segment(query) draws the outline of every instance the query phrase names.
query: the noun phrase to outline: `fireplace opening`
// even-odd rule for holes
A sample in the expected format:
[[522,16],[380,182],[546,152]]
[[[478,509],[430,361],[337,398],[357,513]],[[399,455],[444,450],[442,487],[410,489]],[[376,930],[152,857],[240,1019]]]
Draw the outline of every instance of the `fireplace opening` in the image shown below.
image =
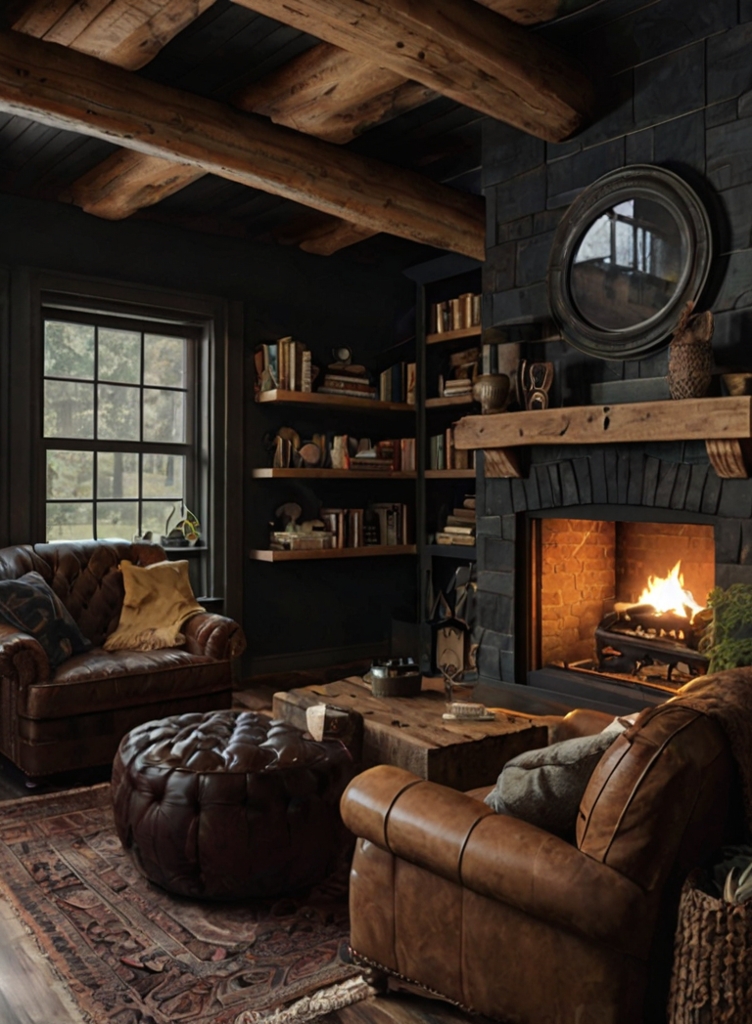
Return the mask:
[[708,594],[715,584],[715,542],[713,526],[686,523],[632,522],[555,518],[538,519],[539,544],[533,570],[537,577],[533,582],[535,635],[531,649],[532,668],[561,668],[609,679],[673,689],[707,670],[708,659],[702,650],[702,639],[711,616],[706,608]]

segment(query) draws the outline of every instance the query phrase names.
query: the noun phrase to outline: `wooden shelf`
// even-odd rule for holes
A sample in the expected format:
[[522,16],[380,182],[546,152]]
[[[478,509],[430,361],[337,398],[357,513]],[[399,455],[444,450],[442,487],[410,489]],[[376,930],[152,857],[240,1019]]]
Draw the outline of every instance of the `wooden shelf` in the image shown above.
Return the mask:
[[303,560],[349,558],[388,556],[411,555],[417,552],[416,545],[400,545],[394,546],[380,545],[357,548],[340,548],[316,550],[289,551],[269,550],[251,550],[250,555],[251,559],[268,562]]
[[432,544],[426,546],[425,550],[430,556],[437,557],[446,557],[458,559],[465,559],[471,561],[477,560],[477,551],[475,546],[451,545],[444,545]]
[[470,469],[427,470],[425,470],[425,479],[475,479],[476,475],[476,468]]
[[462,449],[504,448],[517,446],[610,443],[646,441],[721,440],[749,439],[752,435],[752,396],[727,397],[658,401],[614,405],[584,406],[463,417],[455,428],[455,445]]
[[435,344],[468,338],[481,336],[481,325],[474,325],[474,326],[462,329],[426,335],[426,345]]
[[475,399],[470,395],[465,396],[433,398],[426,399],[425,404],[425,409],[432,409],[472,405]]
[[364,398],[358,398],[309,392],[290,391],[277,389],[258,393],[255,400],[260,403],[293,403],[354,409],[373,412],[408,412],[415,413],[415,404],[387,402]]
[[324,469],[272,468],[260,467],[253,470],[251,476],[256,479],[266,479],[270,478],[285,479],[362,479],[374,480],[378,479],[391,480],[416,480],[416,473],[408,471],[391,471],[393,472],[341,469]]

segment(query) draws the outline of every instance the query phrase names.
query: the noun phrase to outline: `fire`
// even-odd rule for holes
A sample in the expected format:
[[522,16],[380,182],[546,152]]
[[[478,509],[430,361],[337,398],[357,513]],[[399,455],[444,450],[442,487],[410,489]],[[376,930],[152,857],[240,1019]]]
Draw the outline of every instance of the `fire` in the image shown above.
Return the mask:
[[691,592],[684,589],[684,578],[680,571],[682,561],[678,561],[665,578],[650,576],[648,580],[648,584],[640,596],[638,603],[652,605],[659,614],[674,612],[679,615],[687,615],[687,609],[691,611],[690,619],[703,608],[696,603]]

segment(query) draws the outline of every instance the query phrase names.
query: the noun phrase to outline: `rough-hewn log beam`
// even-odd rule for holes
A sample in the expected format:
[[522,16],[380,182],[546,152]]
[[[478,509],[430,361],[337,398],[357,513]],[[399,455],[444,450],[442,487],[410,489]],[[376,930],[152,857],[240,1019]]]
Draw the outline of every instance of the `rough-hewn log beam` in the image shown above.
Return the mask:
[[234,0],[247,7],[284,22],[432,88],[472,108],[551,142],[560,142],[584,126],[595,109],[594,89],[584,72],[561,51],[502,16],[471,0],[295,0],[295,4],[283,4],[276,0]]
[[482,259],[484,254],[483,201],[478,197],[459,193],[419,176],[239,112],[220,103],[153,82],[80,53],[12,32],[0,33],[0,110],[121,144],[130,149],[195,167],[209,173],[293,200],[375,231],[381,231]]

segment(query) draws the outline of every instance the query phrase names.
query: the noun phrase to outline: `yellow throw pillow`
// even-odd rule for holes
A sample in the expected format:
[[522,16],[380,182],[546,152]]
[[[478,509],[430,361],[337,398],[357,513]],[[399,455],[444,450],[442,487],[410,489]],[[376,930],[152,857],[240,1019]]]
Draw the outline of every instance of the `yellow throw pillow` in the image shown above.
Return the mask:
[[190,584],[187,560],[159,562],[146,567],[135,566],[128,560],[122,560],[120,566],[123,577],[125,596],[117,629],[105,640],[104,649],[111,651],[129,649],[145,651],[178,646],[186,642],[180,628],[190,617],[205,610],[196,601]]

